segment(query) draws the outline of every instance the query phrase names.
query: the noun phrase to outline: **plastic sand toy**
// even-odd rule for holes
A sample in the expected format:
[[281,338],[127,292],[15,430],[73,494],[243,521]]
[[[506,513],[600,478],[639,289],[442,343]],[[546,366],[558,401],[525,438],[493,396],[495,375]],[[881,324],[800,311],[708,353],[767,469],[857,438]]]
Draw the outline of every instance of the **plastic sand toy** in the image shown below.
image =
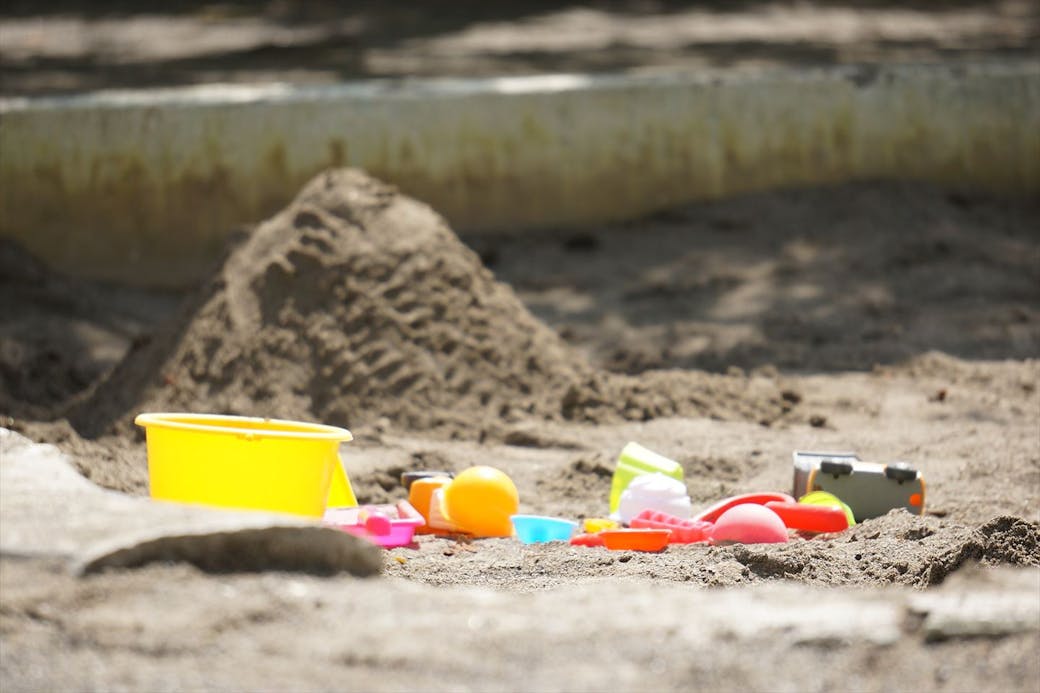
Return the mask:
[[619,529],[615,530],[604,530],[598,534],[606,548],[610,550],[630,550],[648,552],[659,552],[666,548],[669,542],[670,530],[664,529]]
[[364,538],[384,548],[393,548],[412,544],[415,530],[424,524],[424,519],[412,505],[406,501],[401,501],[394,505],[367,506],[360,508],[331,508],[326,511],[323,523]]
[[444,505],[444,495],[446,486],[434,490],[430,500],[429,511],[427,517],[427,525],[424,529],[437,534],[451,534],[464,531],[454,523],[448,515]]
[[742,543],[746,544],[769,543],[784,543],[788,541],[787,529],[779,515],[764,505],[756,503],[743,503],[729,508],[718,518],[711,530],[710,540],[712,544]]
[[478,537],[509,537],[514,532],[510,517],[518,513],[519,495],[514,482],[502,471],[486,466],[475,466],[461,472],[445,487],[443,508],[449,520],[462,531]]
[[436,478],[446,478],[450,479],[454,476],[451,472],[443,471],[437,471],[424,470],[420,471],[411,471],[402,473],[399,480],[406,490],[410,491],[412,484],[419,479]]
[[744,504],[754,504],[763,505],[771,501],[786,502],[795,502],[794,498],[784,493],[751,493],[734,496],[725,499],[694,515],[693,519],[714,523],[719,519],[724,512],[733,507]]
[[652,510],[645,510],[631,520],[630,526],[634,528],[643,528],[666,529],[670,530],[669,543],[678,544],[684,544],[708,541],[712,524],[706,521],[685,519]]
[[569,541],[578,526],[577,522],[561,518],[530,515],[513,515],[511,519],[515,532],[516,537],[525,544],[542,543],[556,541]]
[[[430,512],[432,499],[435,492],[451,483],[451,479],[447,476],[422,478],[414,480],[409,487],[409,502],[423,517],[426,525],[430,525]],[[430,529],[423,527],[419,529],[419,533],[428,533]]]
[[814,491],[799,498],[798,503],[808,505],[836,507],[841,509],[846,517],[848,526],[852,526],[856,524],[855,518],[851,508],[835,495],[824,491]]
[[596,532],[594,533],[584,533],[575,535],[571,538],[569,543],[574,546],[597,547],[605,546],[603,538],[600,532]]
[[582,526],[584,533],[590,533],[594,534],[607,529],[616,529],[620,527],[619,523],[614,520],[606,518],[585,518]]
[[923,514],[925,509],[925,482],[920,472],[907,462],[893,462],[885,464],[861,461],[853,452],[799,452],[793,453],[794,465],[794,492],[798,496],[816,491],[830,492],[840,498],[852,511],[857,521],[878,517],[901,507],[912,514]]
[[849,527],[849,519],[844,509],[839,505],[778,502],[774,501],[764,505],[779,515],[788,529],[819,533],[827,533],[843,531]]
[[144,413],[136,417],[135,423],[145,428],[150,494],[154,499],[211,505],[219,507],[275,511],[320,518],[328,507],[356,505],[356,500],[338,454],[339,443],[353,439],[346,429],[318,424],[284,420],[188,413]]
[[691,502],[684,482],[658,473],[639,475],[632,480],[621,495],[616,516],[622,523],[628,523],[641,512],[648,509],[665,513],[682,518],[689,517],[692,509]]
[[610,513],[614,515],[618,510],[622,494],[633,479],[640,475],[658,473],[683,482],[683,471],[681,465],[634,442],[629,442],[622,450],[618,460],[612,480],[609,503]]

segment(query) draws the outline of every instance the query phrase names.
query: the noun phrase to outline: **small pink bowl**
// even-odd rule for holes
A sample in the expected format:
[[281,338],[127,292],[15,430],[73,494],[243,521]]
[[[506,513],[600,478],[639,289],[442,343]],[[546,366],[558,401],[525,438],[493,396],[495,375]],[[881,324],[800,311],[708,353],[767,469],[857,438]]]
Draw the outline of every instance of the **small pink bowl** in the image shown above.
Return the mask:
[[384,548],[393,548],[413,544],[415,530],[425,524],[425,520],[409,502],[403,500],[394,505],[382,505],[348,508],[327,508],[323,521],[327,525],[366,539]]

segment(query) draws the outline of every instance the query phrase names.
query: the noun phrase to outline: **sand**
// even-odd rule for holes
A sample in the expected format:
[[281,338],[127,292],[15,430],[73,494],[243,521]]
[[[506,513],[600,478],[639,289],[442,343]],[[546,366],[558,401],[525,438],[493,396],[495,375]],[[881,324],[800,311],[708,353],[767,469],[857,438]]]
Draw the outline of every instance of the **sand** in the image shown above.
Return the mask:
[[132,411],[201,407],[214,412],[315,419],[355,429],[382,418],[410,430],[443,431],[455,437],[487,437],[495,422],[523,419],[597,422],[681,414],[724,415],[732,402],[744,405],[741,414],[771,421],[782,413],[780,393],[762,402],[744,396],[743,382],[684,371],[666,378],[634,379],[598,371],[528,311],[507,284],[499,283],[431,208],[354,169],[329,172],[310,182],[286,210],[262,225],[229,254],[225,264],[204,289],[187,299],[191,309],[148,343],[139,346],[100,387],[68,412],[76,429],[103,434]]
[[387,551],[382,578],[321,577],[275,572],[223,575],[163,564],[75,579],[61,565],[6,557],[0,563],[0,665],[5,689],[226,689],[505,690],[890,688],[1036,690],[1040,618],[1040,403],[1040,248],[1036,202],[994,199],[925,185],[884,182],[763,193],[689,206],[613,227],[459,239],[436,211],[359,172],[347,170],[320,175],[282,212],[236,240],[208,283],[184,296],[134,291],[57,277],[8,244],[1,251],[0,402],[4,425],[65,450],[85,476],[107,488],[141,496],[148,489],[143,436],[130,422],[137,411],[172,408],[301,418],[349,426],[358,437],[341,451],[362,503],[402,498],[401,471],[489,464],[509,472],[520,492],[522,511],[582,518],[603,515],[616,456],[633,439],[681,463],[695,508],[740,491],[790,490],[793,449],[850,449],[873,461],[913,461],[929,483],[924,517],[897,511],[844,532],[772,546],[680,546],[650,555],[555,545],[525,547],[510,539],[422,538],[416,547]]
[[[0,425],[57,445],[94,484],[138,497],[148,493],[143,436],[129,421],[140,409],[164,407],[288,416],[348,425],[357,437],[341,451],[362,502],[401,498],[398,476],[404,470],[494,464],[516,480],[523,510],[580,518],[605,514],[611,473],[622,445],[633,439],[681,463],[695,508],[746,490],[789,490],[793,449],[849,449],[872,461],[909,460],[923,471],[929,487],[924,517],[895,513],[836,534],[776,546],[672,547],[660,555],[520,544],[509,539],[422,538],[417,547],[385,551],[381,578],[279,572],[207,573],[183,564],[155,564],[78,578],[62,563],[0,555],[0,689],[7,690],[1023,690],[1040,689],[1040,246],[1037,202],[989,198],[967,190],[883,181],[769,192],[679,208],[616,226],[460,239],[432,209],[356,172],[338,172],[309,186],[288,209],[236,240],[208,283],[185,295],[134,290],[59,277],[0,238]],[[1036,58],[1040,12],[1036,2],[952,0],[922,7],[888,2],[611,3],[455,3],[432,14],[422,2],[340,4],[313,2],[135,3],[132,16],[124,3],[6,4],[0,20],[1,95],[45,95],[105,88],[232,82],[335,83],[345,79],[587,72],[654,72]]]

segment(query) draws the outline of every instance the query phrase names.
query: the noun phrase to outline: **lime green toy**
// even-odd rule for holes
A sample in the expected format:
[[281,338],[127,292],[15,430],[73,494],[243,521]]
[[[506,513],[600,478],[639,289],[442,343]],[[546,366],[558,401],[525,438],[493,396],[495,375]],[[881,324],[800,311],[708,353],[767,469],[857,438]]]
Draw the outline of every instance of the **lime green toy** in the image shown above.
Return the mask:
[[850,507],[836,496],[830,493],[823,491],[813,491],[801,497],[797,502],[802,504],[838,507],[842,509],[847,519],[849,528],[856,524],[854,515]]
[[618,512],[621,495],[634,477],[644,474],[660,473],[683,482],[683,470],[680,464],[648,449],[634,442],[629,442],[622,450],[613,476],[610,497],[610,513]]

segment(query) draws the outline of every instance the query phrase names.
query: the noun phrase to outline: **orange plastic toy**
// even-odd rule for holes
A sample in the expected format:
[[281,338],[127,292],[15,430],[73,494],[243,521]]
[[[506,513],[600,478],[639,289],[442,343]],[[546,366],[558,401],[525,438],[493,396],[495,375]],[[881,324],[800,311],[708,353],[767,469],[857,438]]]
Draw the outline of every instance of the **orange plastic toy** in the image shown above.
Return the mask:
[[433,528],[429,527],[431,503],[435,490],[446,487],[451,482],[451,478],[443,476],[415,479],[409,486],[409,502],[422,516],[425,524],[416,531],[421,534],[436,533]]
[[645,528],[643,529],[629,529],[605,530],[599,533],[607,549],[612,550],[631,550],[649,552],[659,552],[667,547],[671,532],[667,529],[659,529]]

